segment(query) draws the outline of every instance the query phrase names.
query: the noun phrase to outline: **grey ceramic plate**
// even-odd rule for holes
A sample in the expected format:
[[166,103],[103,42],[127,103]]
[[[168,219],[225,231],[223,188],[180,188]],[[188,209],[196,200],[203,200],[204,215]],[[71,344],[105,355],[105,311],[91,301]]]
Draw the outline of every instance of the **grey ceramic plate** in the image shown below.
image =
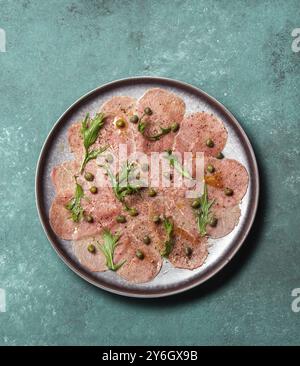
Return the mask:
[[[70,268],[87,281],[105,290],[122,295],[136,297],[160,297],[178,293],[189,289],[204,282],[223,268],[231,259],[243,243],[252,225],[256,212],[259,193],[259,182],[258,171],[255,156],[250,143],[245,133],[235,118],[224,106],[201,90],[185,83],[170,79],[151,77],[135,77],[111,82],[92,91],[75,102],[58,120],[51,131],[42,149],[37,168],[36,179],[36,197],[39,216],[47,236],[53,247],[61,258]],[[104,101],[114,95],[126,95],[138,98],[143,94],[145,90],[153,87],[161,87],[176,93],[184,99],[187,109],[187,113],[203,110],[214,114],[223,121],[228,131],[228,140],[224,152],[227,158],[235,158],[245,165],[250,177],[248,190],[241,204],[242,215],[238,225],[230,234],[223,238],[211,241],[207,260],[203,266],[193,271],[173,268],[169,263],[164,263],[162,270],[154,280],[148,283],[138,285],[126,282],[115,273],[109,271],[102,273],[91,273],[81,266],[73,254],[70,242],[59,239],[52,230],[49,224],[49,208],[54,197],[54,190],[50,178],[50,172],[54,166],[66,160],[72,159],[72,154],[69,153],[67,141],[67,129],[73,123],[84,118],[87,112],[94,113]]]

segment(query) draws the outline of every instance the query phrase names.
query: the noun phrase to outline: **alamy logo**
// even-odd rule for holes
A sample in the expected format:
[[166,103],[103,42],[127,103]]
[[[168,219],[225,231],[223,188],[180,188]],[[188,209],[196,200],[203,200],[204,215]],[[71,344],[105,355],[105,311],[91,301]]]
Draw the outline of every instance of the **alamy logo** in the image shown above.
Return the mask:
[[4,30],[0,28],[0,52],[6,52],[6,34]]
[[0,288],[0,313],[2,312],[6,312],[6,294],[5,290]]
[[292,290],[291,295],[294,299],[291,304],[291,308],[293,312],[298,313],[296,312],[300,312],[300,288],[296,288]]
[[300,51],[300,28],[296,28],[292,30],[291,36],[295,38],[292,43],[292,45],[291,47],[293,52],[295,52],[295,53]]

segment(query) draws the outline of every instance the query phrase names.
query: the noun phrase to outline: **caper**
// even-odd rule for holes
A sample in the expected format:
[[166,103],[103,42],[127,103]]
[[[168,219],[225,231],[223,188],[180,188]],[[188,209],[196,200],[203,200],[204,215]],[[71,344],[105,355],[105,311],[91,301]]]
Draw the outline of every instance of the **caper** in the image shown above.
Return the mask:
[[210,138],[206,140],[206,145],[211,148],[214,147],[214,143],[212,139]]
[[141,250],[137,249],[139,250],[136,250],[136,254],[137,258],[139,258],[141,260],[145,259],[144,258],[144,254]]
[[156,190],[152,188],[151,187],[148,191],[148,196],[151,197],[155,197],[157,194]]
[[224,154],[221,152],[219,152],[216,156],[217,159],[223,159],[224,158]]
[[159,215],[155,215],[153,218],[153,222],[157,224],[159,224],[161,220],[160,216]]
[[122,215],[118,215],[116,218],[116,221],[119,223],[126,223],[126,217]]
[[136,124],[138,122],[139,118],[137,115],[134,115],[130,117],[130,122]]
[[89,244],[91,245],[88,245],[87,249],[90,253],[94,253],[96,249],[94,245],[93,244]]
[[151,242],[151,238],[147,235],[145,236],[144,236],[143,240],[144,244],[149,245]]
[[85,219],[88,223],[92,223],[94,220],[92,216],[90,215],[85,215]]
[[201,206],[201,202],[200,199],[195,199],[192,203],[192,205],[191,203],[192,208],[196,209],[200,207]]
[[206,170],[207,168],[207,170],[209,173],[213,173],[215,170],[214,166],[210,164],[208,164]]
[[230,188],[225,188],[224,191],[225,195],[228,196],[232,196],[233,194],[233,190]]
[[152,111],[149,107],[147,107],[144,109],[144,113],[147,115],[152,115],[153,112]]
[[130,208],[129,213],[130,216],[137,216],[138,214],[138,212],[136,208]]
[[107,163],[111,164],[114,160],[113,156],[110,154],[109,153],[106,157],[106,159],[105,159]]
[[193,252],[192,248],[188,246],[186,246],[185,249],[185,254],[187,257],[191,257],[191,256]]
[[171,131],[175,133],[176,132],[178,131],[180,126],[179,123],[175,123],[171,124]]
[[172,154],[172,150],[171,149],[167,149],[166,151],[168,155],[171,155]]
[[116,121],[116,126],[117,128],[121,128],[125,127],[125,121],[122,119],[120,119]]
[[212,217],[209,222],[209,225],[212,227],[216,227],[218,222],[218,219],[216,217]]
[[88,181],[93,181],[94,179],[94,175],[92,173],[88,172],[86,172],[84,176],[84,178]]
[[141,165],[141,169],[144,173],[145,172],[149,171],[149,164],[148,163],[144,163]]
[[96,194],[98,191],[97,187],[93,186],[90,188],[90,192],[93,194]]

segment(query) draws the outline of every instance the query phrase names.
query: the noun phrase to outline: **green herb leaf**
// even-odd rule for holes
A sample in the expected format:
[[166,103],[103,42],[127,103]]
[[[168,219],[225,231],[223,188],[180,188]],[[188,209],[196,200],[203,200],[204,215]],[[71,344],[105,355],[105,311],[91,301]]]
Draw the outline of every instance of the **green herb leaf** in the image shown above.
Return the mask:
[[193,179],[189,172],[183,168],[183,167],[179,162],[177,157],[171,153],[167,153],[165,157],[168,161],[169,160],[171,166],[175,169],[183,176],[187,178],[192,180]]
[[71,212],[71,219],[75,222],[79,222],[83,215],[83,209],[81,205],[81,200],[84,196],[84,192],[82,186],[80,185],[76,182],[76,187],[74,197],[66,204],[65,208]]
[[134,163],[129,163],[127,161],[120,173],[115,176],[108,165],[101,165],[106,171],[111,181],[114,193],[116,197],[124,206],[127,211],[131,209],[127,204],[125,200],[125,196],[139,192],[140,188],[139,186],[132,186],[129,181],[129,177],[131,173],[134,169]]
[[207,184],[204,184],[204,190],[203,194],[200,199],[200,203],[201,205],[199,210],[197,219],[198,229],[201,236],[205,236],[206,234],[206,227],[210,220],[212,216],[210,209],[214,202],[214,200],[208,200]]
[[[103,127],[104,123],[104,115],[103,113],[99,113],[92,119],[91,120],[88,113],[82,123],[81,130],[80,130],[83,140],[83,144],[85,149],[85,153],[83,161],[81,167],[81,174],[83,171],[85,166],[89,160],[96,158],[97,157],[93,157],[89,158],[89,149],[96,141],[98,137],[100,129]],[[96,153],[95,153],[91,156],[95,156]],[[98,150],[93,150],[96,151]]]
[[148,140],[153,141],[157,141],[163,136],[171,132],[171,127],[165,127],[167,128],[160,127],[161,132],[155,135],[150,136],[146,136]]
[[164,244],[164,247],[162,251],[161,250],[161,255],[164,257],[168,257],[172,250],[174,245],[174,240],[173,233],[174,227],[173,223],[170,219],[166,218],[164,218],[163,223],[163,225],[167,235],[167,238]]
[[106,151],[108,147],[106,146],[107,147],[102,147],[98,149],[95,149],[85,153],[84,159],[83,160],[81,166],[80,172],[82,173],[85,167],[89,161],[95,159],[99,156],[105,151]]
[[115,249],[118,244],[119,239],[121,235],[113,235],[109,230],[105,230],[103,234],[103,238],[104,242],[101,246],[98,242],[98,244],[100,249],[104,255],[106,259],[106,264],[109,269],[113,271],[117,271],[126,261],[123,261],[117,264],[114,263],[113,258]]

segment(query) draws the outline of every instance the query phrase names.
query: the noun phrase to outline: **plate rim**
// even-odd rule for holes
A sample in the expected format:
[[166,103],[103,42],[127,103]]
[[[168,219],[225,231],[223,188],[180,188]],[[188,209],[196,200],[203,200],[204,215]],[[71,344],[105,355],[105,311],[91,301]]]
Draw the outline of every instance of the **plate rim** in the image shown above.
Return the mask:
[[[246,133],[238,121],[230,111],[219,101],[201,89],[190,84],[176,79],[152,76],[134,76],[132,77],[118,79],[101,85],[88,92],[79,98],[67,108],[63,114],[59,117],[50,130],[42,146],[37,162],[35,177],[35,198],[38,215],[40,221],[47,238],[55,251],[60,258],[69,268],[83,279],[89,283],[108,292],[127,297],[140,298],[160,298],[178,294],[189,290],[207,281],[223,269],[235,255],[244,243],[252,227],[257,211],[260,190],[259,173],[257,162],[252,145]],[[157,292],[150,292],[143,290],[145,292],[138,292],[134,289],[130,290],[128,289],[120,290],[111,285],[100,283],[99,279],[94,278],[82,269],[76,267],[72,259],[66,255],[59,247],[49,229],[49,222],[42,206],[42,179],[43,163],[47,157],[48,146],[53,138],[57,129],[64,122],[64,118],[75,108],[95,94],[110,88],[127,85],[133,83],[160,83],[179,88],[183,88],[203,97],[212,105],[228,117],[230,121],[242,136],[247,146],[248,151],[247,155],[252,166],[253,190],[253,196],[251,200],[251,205],[244,229],[233,247],[229,250],[228,254],[220,258],[211,270],[192,280],[185,283],[178,288],[164,289]]]

